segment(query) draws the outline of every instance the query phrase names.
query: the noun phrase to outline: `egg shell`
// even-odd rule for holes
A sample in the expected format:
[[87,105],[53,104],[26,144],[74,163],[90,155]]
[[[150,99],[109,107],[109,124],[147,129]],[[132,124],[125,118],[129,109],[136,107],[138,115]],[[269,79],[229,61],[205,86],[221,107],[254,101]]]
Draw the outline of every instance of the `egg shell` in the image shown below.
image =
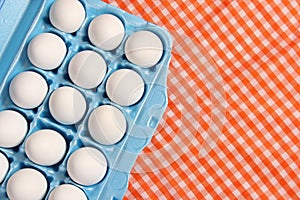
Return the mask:
[[83,88],[87,89],[91,89],[96,87],[101,83],[105,76],[107,70],[107,66],[105,61],[101,55],[94,51],[89,50],[85,50],[78,53],[72,58],[69,64],[68,68],[68,72],[69,76],[73,83]]
[[18,112],[11,110],[5,110],[0,112],[0,147],[9,148],[15,147],[19,145],[23,140],[27,132],[28,128],[27,120]]
[[35,72],[31,71],[27,71],[19,74],[13,78],[9,87],[9,94],[12,101],[18,106],[25,109],[32,109],[38,107],[44,100],[48,91],[48,86],[46,80],[39,74]]
[[73,181],[79,184],[86,186],[90,186],[95,184],[101,181],[104,177],[106,173],[107,169],[107,161],[103,153],[95,148],[91,147],[84,147],[79,149],[72,153],[67,162],[67,170],[68,174]]
[[88,28],[88,36],[91,43],[97,47],[107,51],[112,50],[118,47],[121,43],[124,37],[125,33],[125,29],[123,24],[121,20],[117,17],[111,14],[103,14],[94,18],[91,22]]
[[110,100],[122,106],[130,106],[138,102],[142,97],[145,89],[144,82],[141,76],[136,72],[130,69],[120,69],[111,74],[107,81],[106,86],[106,91],[108,96]]
[[64,42],[60,37],[55,34],[51,33],[41,33],[33,38],[30,42],[28,46],[27,53],[29,59],[32,64],[37,67],[44,70],[52,70],[60,66],[66,54],[67,50],[66,46]]
[[41,200],[45,196],[47,189],[47,181],[43,174],[36,170],[31,168],[26,168],[19,170],[10,177],[7,183],[6,190],[9,199],[14,200]]
[[52,5],[50,9],[49,16],[50,21],[53,26],[58,29],[64,32],[68,33],[72,33],[77,31],[81,26],[85,18],[86,13],[84,8],[80,1],[76,0],[56,0]]
[[83,117],[86,111],[86,107],[87,107],[85,98],[84,97],[77,89],[67,86],[62,86],[64,87],[60,87],[53,92],[50,97],[49,104],[49,109],[52,116],[55,120],[63,124],[67,125],[71,125],[76,123],[80,121]]
[[9,169],[9,164],[8,160],[5,155],[1,152],[0,153],[0,184],[3,181],[6,176],[7,173]]
[[124,51],[127,59],[134,64],[139,66],[143,68],[148,68],[153,66],[158,63],[161,58],[163,54],[163,45],[161,39],[155,34],[149,31],[138,31],[129,36],[130,37],[126,40],[125,47]]
[[125,117],[121,111],[117,108],[113,106],[109,105],[102,105],[104,106],[100,106],[93,111],[89,118],[88,123],[88,129],[91,136],[94,140],[101,144],[107,145],[111,145],[116,143],[122,139],[125,133],[126,129],[126,121]]
[[64,138],[63,138],[61,134],[53,130],[48,129],[44,129],[35,132],[28,137],[25,144],[25,152],[28,158],[33,162],[40,165],[46,166],[50,166],[55,164],[59,162],[64,156],[66,149],[66,142]]
[[87,198],[84,192],[79,188],[71,184],[62,184],[64,185],[59,185],[59,186],[52,190],[49,196],[48,200],[87,200]]

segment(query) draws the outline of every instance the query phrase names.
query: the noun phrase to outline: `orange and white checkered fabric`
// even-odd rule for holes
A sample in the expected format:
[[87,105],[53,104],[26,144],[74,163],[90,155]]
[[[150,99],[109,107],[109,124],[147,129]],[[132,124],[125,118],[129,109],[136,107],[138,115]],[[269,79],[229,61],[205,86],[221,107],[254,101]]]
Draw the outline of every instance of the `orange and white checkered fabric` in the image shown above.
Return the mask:
[[300,3],[296,0],[264,0],[256,1],[246,0],[238,1],[218,0],[210,1],[132,0],[105,1],[168,29],[174,37],[174,46],[168,79],[169,105],[162,121],[151,142],[139,157],[132,171],[128,190],[124,199],[300,199],[300,94]]

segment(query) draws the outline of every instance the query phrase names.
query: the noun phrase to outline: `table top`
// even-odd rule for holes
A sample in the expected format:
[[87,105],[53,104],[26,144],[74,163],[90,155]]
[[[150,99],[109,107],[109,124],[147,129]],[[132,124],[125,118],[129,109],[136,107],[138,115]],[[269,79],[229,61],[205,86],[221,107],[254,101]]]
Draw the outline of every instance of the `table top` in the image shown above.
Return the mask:
[[300,4],[297,0],[285,1],[264,0],[260,1],[207,1],[175,1],[105,0],[107,2],[164,27],[170,31],[174,38],[173,54],[168,79],[169,104],[166,112],[151,142],[138,158],[131,174],[129,188],[124,199],[300,199],[300,162],[299,158],[300,136],[300,104],[300,75]]

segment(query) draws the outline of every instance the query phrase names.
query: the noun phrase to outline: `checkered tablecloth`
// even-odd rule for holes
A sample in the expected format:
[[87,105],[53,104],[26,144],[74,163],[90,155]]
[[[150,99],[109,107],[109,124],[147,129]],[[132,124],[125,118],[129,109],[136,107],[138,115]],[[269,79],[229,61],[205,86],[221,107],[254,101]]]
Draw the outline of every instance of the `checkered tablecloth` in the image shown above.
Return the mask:
[[132,171],[128,191],[124,199],[300,199],[300,130],[300,94],[300,1],[292,0],[233,1],[225,0],[204,1],[138,0],[105,0],[107,2],[164,27],[170,31],[174,38],[174,45],[168,80],[169,106],[151,142],[139,157]]

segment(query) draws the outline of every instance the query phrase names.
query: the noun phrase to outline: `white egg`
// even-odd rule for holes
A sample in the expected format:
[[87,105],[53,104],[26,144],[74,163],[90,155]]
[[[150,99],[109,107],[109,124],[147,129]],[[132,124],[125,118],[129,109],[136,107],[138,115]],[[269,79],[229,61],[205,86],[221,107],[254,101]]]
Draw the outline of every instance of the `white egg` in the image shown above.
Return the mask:
[[123,24],[121,20],[117,17],[111,14],[102,14],[93,19],[89,26],[88,31],[88,36],[92,44],[104,50],[112,50],[118,47],[122,41],[124,37],[125,33],[125,29]]
[[71,125],[76,123],[80,121],[83,117],[85,113],[86,109],[86,102],[84,97],[78,90],[68,86],[64,86],[57,89],[51,94],[49,102],[49,109],[51,114],[55,120],[63,124],[67,125]]
[[85,18],[86,13],[84,8],[80,1],[76,0],[56,0],[52,5],[50,9],[49,16],[51,24],[56,28],[64,32],[68,33],[72,33],[78,30],[82,24]]
[[9,168],[9,164],[8,160],[4,154],[0,152],[0,184],[3,181],[7,173]]
[[88,123],[88,129],[90,134],[93,139],[101,144],[108,145],[114,144],[121,140],[121,139],[124,135],[126,130],[126,121],[125,117],[121,111],[117,108],[113,106],[109,105],[102,105],[104,106],[100,106],[93,111],[89,118]]
[[87,200],[87,198],[84,192],[79,188],[73,185],[69,184],[64,184],[57,187],[53,190],[51,192],[49,196],[48,200]]
[[132,105],[136,103],[140,100],[143,95],[144,91],[144,84],[143,80],[140,75],[136,72],[132,70],[128,69],[122,69],[115,71],[108,79],[106,85],[106,91],[108,96],[110,100],[122,106],[128,106]]
[[56,68],[59,67],[63,60],[66,54],[67,50],[66,46],[63,40],[58,36],[54,34],[50,33],[41,33],[33,38],[29,43],[27,51],[28,57],[32,64],[37,67],[46,70],[51,70]]
[[19,113],[15,111],[9,110],[5,110],[0,112],[0,147],[9,148],[15,147],[16,146],[20,144],[23,140],[26,134],[28,129],[28,125],[26,119]]
[[101,55],[93,51],[87,50],[78,53],[72,58],[69,64],[68,70],[69,76],[73,83],[83,88],[88,89],[94,88],[98,86],[102,81],[103,80],[107,70],[107,66],[105,61]]
[[107,169],[107,161],[103,153],[96,149],[92,147],[84,147],[79,149],[72,153],[68,160],[67,165],[67,170],[68,174],[72,180],[79,184],[87,186],[93,185],[97,183],[103,179],[106,173]]
[[29,168],[25,168],[18,171],[12,175],[9,179],[7,183],[6,190],[9,199],[14,200],[41,200],[45,196],[47,189],[47,181],[43,174],[38,171],[34,169]]
[[163,52],[163,45],[161,39],[155,34],[149,31],[139,31],[134,33],[126,40],[125,47],[125,54],[127,59],[134,64],[144,68],[148,68],[153,66],[158,63],[162,56]]
[[39,74],[35,72],[30,71],[26,71],[19,74],[13,79],[9,87],[9,94],[12,101],[18,106],[25,109],[32,109],[38,107],[44,100],[48,91],[48,86],[46,80]]
[[45,166],[49,166],[53,165],[57,163],[63,158],[66,151],[66,142],[64,138],[63,138],[61,134],[53,130],[48,129],[45,129],[35,132],[28,137],[25,144],[25,152],[28,158],[33,162],[37,164]]

